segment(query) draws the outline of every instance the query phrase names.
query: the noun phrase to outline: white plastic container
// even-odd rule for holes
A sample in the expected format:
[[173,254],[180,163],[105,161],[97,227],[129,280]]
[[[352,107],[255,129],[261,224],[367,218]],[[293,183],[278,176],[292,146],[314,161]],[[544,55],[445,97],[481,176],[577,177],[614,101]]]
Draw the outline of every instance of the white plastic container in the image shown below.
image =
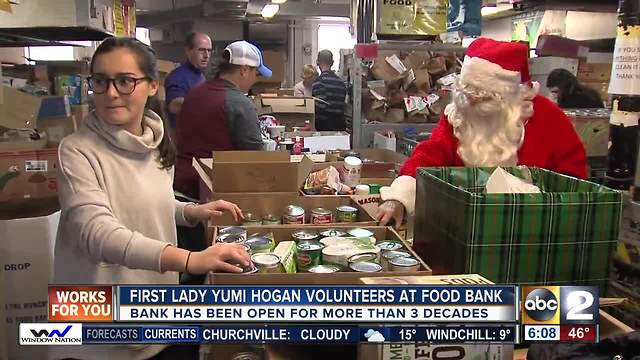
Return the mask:
[[349,156],[344,159],[344,165],[342,171],[342,180],[344,184],[352,188],[356,187],[360,181],[362,164],[362,160],[356,157]]

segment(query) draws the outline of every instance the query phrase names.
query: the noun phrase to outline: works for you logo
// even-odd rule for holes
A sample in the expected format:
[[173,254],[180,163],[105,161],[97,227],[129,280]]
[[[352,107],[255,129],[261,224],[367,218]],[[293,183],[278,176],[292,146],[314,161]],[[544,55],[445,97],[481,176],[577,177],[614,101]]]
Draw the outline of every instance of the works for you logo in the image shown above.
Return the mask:
[[68,323],[20,323],[20,345],[82,345],[82,324]]

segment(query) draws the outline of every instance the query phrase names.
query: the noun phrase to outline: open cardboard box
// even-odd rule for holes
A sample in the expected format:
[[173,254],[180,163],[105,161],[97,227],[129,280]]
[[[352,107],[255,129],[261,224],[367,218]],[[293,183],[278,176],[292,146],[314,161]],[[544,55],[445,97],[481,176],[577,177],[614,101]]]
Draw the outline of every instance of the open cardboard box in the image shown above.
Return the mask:
[[[387,149],[359,149],[354,150],[359,153],[360,157],[363,161],[361,176],[367,178],[392,178],[396,176],[390,171],[394,170],[404,163],[407,157],[397,152]],[[327,161],[339,161],[343,160],[344,153],[339,155],[334,153],[327,155]]]
[[[268,214],[272,214],[281,218],[287,206],[292,204],[304,207],[306,216],[305,223],[310,224],[310,216],[312,209],[321,207],[333,212],[334,225],[337,224],[345,225],[345,223],[337,223],[336,208],[340,206],[347,205],[352,206],[358,209],[357,222],[348,224],[358,226],[372,226],[376,225],[375,219],[355,201],[350,196],[323,196],[311,197],[299,196],[295,193],[215,193],[213,195],[215,199],[220,199],[232,202],[238,205],[245,214],[250,213],[260,219]],[[219,226],[238,225],[230,214],[224,212],[223,216],[212,218],[209,223],[209,226]]]
[[290,130],[294,127],[301,127],[305,126],[305,122],[309,121],[311,129],[315,129],[315,99],[311,97],[275,96],[262,95],[254,98],[254,103],[256,107],[258,115],[273,115],[284,125]]
[[302,186],[313,166],[313,161],[304,156],[300,162],[291,162],[290,154],[286,151],[213,151],[213,159],[194,159],[194,167],[203,179],[205,184],[216,193],[251,193],[284,192],[297,193]]
[[[257,273],[248,275],[224,273],[210,273],[209,282],[215,285],[350,285],[359,284],[363,273],[349,272],[339,272],[330,274],[300,273],[275,273],[263,274]],[[327,228],[350,229],[359,226],[331,226],[309,225],[300,226],[288,225],[281,226],[267,226],[247,227],[247,234],[262,232],[273,232],[276,243],[291,240],[291,234],[298,230],[320,231]],[[375,237],[378,241],[391,240],[402,242],[406,250],[420,261],[421,269],[415,272],[403,272],[402,275],[431,275],[431,270],[401,238],[392,228],[377,226],[363,227],[373,232]],[[380,276],[388,277],[398,274],[391,272],[368,273],[367,276]],[[218,228],[214,228],[209,241],[215,238]]]

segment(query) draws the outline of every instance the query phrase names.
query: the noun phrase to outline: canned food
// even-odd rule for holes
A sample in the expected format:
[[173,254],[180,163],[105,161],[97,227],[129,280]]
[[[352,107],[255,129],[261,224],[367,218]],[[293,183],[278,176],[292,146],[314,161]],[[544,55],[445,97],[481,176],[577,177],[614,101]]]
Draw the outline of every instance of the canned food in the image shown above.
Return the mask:
[[294,205],[288,205],[285,210],[282,221],[283,224],[305,224],[305,211],[302,207]]
[[324,265],[320,265],[314,266],[308,269],[308,272],[313,273],[335,273],[340,271],[340,269],[338,266],[329,264],[322,264]]
[[244,226],[256,226],[261,225],[261,221],[257,216],[252,213],[246,213],[242,222],[243,227]]
[[411,254],[405,251],[401,250],[391,250],[387,251],[383,251],[381,255],[381,264],[385,270],[389,271],[390,270],[390,266],[389,261],[397,257],[411,257]]
[[358,272],[368,272],[366,273],[381,272],[382,270],[382,266],[378,264],[377,263],[364,261],[365,262],[355,262],[350,264],[349,267],[351,271]]
[[292,233],[292,239],[297,243],[303,241],[318,240],[318,234],[314,232],[305,230],[299,230]]
[[375,245],[383,251],[392,251],[400,249],[403,247],[402,244],[396,241],[385,241],[378,243]]
[[323,186],[320,190],[320,195],[335,195],[336,193],[336,192],[332,187],[328,186]]
[[300,271],[308,271],[310,268],[321,264],[322,255],[322,251],[323,245],[317,241],[312,240],[308,241],[302,241],[298,243],[297,248],[296,261],[297,269]]
[[323,263],[327,264],[332,264],[337,265],[343,267],[348,267],[348,258],[353,255],[354,251],[353,245],[349,244],[344,244],[340,245],[336,245],[324,247],[322,250],[322,255]]
[[261,234],[255,234],[246,240],[246,245],[250,246],[251,252],[250,250],[251,254],[264,253],[268,253],[273,249],[274,245],[274,241],[270,238]]
[[369,194],[373,195],[374,194],[380,194],[380,190],[381,186],[380,184],[375,184],[369,184]]
[[373,252],[366,252],[368,253],[364,253],[356,254],[351,256],[347,259],[349,264],[353,263],[364,262],[378,262],[378,254]]
[[217,243],[236,244],[242,244],[245,242],[245,238],[240,234],[236,234],[230,233],[228,234],[223,234],[218,236],[216,240]]
[[310,222],[313,224],[328,224],[333,222],[333,213],[330,211],[324,208],[316,208],[311,211]]
[[341,230],[335,229],[328,229],[324,230],[319,233],[321,238],[332,237],[343,237],[347,235],[347,233]]
[[276,225],[281,224],[281,220],[276,216],[273,214],[266,214],[262,219],[262,225]]
[[280,259],[277,255],[270,253],[259,253],[251,256],[252,261],[258,269],[258,272],[263,273],[276,273],[280,272]]
[[389,260],[389,271],[400,272],[418,271],[420,267],[418,260],[412,257],[396,257]]
[[358,210],[352,206],[348,206],[344,205],[346,206],[341,206],[336,209],[337,211],[337,222],[356,222],[357,220],[357,216]]
[[[231,227],[226,227],[219,229],[217,237],[215,242],[236,243],[243,243],[246,241],[247,235],[246,229],[241,227],[233,226]],[[228,236],[230,235],[234,235],[230,238]],[[229,239],[225,241],[224,239]]]
[[247,253],[251,254],[251,247],[245,243],[243,244],[241,244],[244,248]]
[[350,230],[349,229],[348,233],[350,236],[357,237],[373,237],[374,233],[366,229],[360,228],[355,228]]
[[258,272],[258,268],[254,265],[252,264],[250,265],[245,267],[239,266],[240,267],[243,269],[243,274],[252,274]]

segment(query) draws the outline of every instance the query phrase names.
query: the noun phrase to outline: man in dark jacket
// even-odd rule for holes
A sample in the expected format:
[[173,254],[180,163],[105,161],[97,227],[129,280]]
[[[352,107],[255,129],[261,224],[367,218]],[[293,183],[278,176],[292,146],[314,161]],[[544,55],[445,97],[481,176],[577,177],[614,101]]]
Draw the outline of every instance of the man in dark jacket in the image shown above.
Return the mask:
[[198,198],[198,175],[192,167],[192,157],[210,157],[212,151],[236,150],[261,150],[263,145],[255,106],[245,94],[255,84],[258,74],[269,78],[273,72],[263,64],[262,54],[258,48],[246,41],[238,41],[231,44],[225,49],[222,62],[219,66],[218,78],[206,81],[191,90],[186,97],[179,116],[176,140],[178,153],[174,185],[174,189],[190,198]]
[[317,64],[321,72],[320,76],[316,79],[312,86],[312,96],[318,99],[315,103],[315,128],[320,131],[338,131],[347,129],[344,116],[345,104],[346,88],[343,80],[336,75],[331,69],[333,65],[333,56],[330,50],[323,50],[318,53]]

